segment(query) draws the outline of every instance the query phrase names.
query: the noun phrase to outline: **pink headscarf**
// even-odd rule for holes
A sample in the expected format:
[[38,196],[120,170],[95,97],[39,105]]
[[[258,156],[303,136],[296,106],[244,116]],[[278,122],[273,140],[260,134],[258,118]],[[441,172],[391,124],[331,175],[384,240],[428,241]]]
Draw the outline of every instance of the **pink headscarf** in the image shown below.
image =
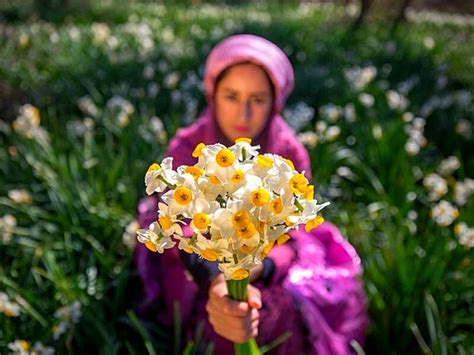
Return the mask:
[[306,176],[311,180],[311,173],[309,156],[307,151],[297,138],[294,132],[288,125],[280,114],[288,97],[294,88],[294,76],[293,69],[285,53],[273,43],[261,37],[248,34],[230,36],[222,41],[213,48],[206,61],[204,79],[205,92],[208,105],[196,122],[188,127],[179,129],[176,135],[170,143],[166,156],[174,157],[173,164],[175,168],[180,165],[194,165],[196,161],[191,154],[197,144],[201,142],[209,144],[221,143],[227,145],[233,144],[223,135],[216,122],[214,112],[214,94],[217,77],[228,67],[243,62],[252,62],[262,67],[266,72],[271,80],[274,87],[274,105],[266,125],[260,135],[253,139],[253,144],[260,144],[262,152],[278,154],[293,161],[298,171],[305,171]]

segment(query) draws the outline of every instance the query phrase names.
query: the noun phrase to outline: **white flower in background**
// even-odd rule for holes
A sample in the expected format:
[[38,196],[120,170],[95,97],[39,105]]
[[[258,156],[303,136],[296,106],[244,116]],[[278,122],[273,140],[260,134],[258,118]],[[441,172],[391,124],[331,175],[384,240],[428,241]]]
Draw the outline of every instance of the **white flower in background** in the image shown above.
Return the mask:
[[147,86],[147,93],[149,97],[156,97],[159,92],[160,88],[160,86],[155,82],[150,82]]
[[172,72],[168,74],[167,74],[164,79],[163,82],[164,87],[168,89],[175,89],[177,86],[180,79],[180,76],[178,72]]
[[383,130],[381,126],[377,124],[372,127],[372,131],[373,137],[377,140],[381,139],[383,135]]
[[327,123],[324,121],[320,120],[319,122],[318,120],[315,126],[317,132],[321,135],[326,131],[327,127]]
[[73,42],[77,42],[80,40],[81,34],[80,30],[75,26],[70,26],[72,27],[68,27],[67,32],[70,38]]
[[445,227],[450,225],[459,215],[459,210],[455,207],[449,202],[445,200],[441,200],[440,202],[431,209],[431,216],[434,221],[441,226]]
[[56,352],[55,351],[53,347],[43,345],[41,342],[36,342],[33,347],[31,351],[31,355],[52,355]]
[[7,347],[12,351],[12,354],[17,355],[29,355],[30,353],[30,344],[26,340],[20,339],[18,339],[13,342],[8,343]]
[[87,117],[82,120],[80,120],[80,119],[67,122],[67,127],[71,134],[77,137],[83,137],[86,133],[87,132],[92,132],[95,126],[95,123],[93,119],[89,117]]
[[459,223],[455,226],[455,233],[458,237],[459,244],[460,244],[467,248],[474,248],[474,228],[472,228],[468,227],[466,223],[463,222]]
[[150,128],[153,133],[158,140],[158,142],[163,144],[166,142],[167,138],[167,133],[165,129],[162,121],[159,117],[155,116],[153,116],[150,120]]
[[456,156],[451,156],[441,161],[440,165],[438,166],[437,171],[443,176],[449,176],[453,174],[453,172],[457,170],[461,165],[460,161],[459,160]]
[[110,29],[107,24],[103,23],[92,23],[91,28],[93,36],[93,43],[96,47],[97,46],[103,43],[107,40],[110,35]]
[[124,232],[122,236],[123,243],[130,249],[131,249],[132,251],[135,246],[136,242],[136,233],[139,228],[140,228],[140,224],[135,219],[128,224],[127,225]]
[[365,93],[361,93],[358,98],[359,98],[359,100],[364,107],[369,108],[373,107],[375,100],[373,96],[369,94]]
[[470,139],[472,136],[472,123],[469,121],[465,119],[460,119],[457,123],[455,127],[455,129],[456,133],[460,135],[466,139]]
[[78,323],[80,319],[82,313],[81,312],[81,303],[78,301],[76,301],[71,304],[60,308],[54,313],[54,316],[59,319],[69,321],[73,323]]
[[423,180],[423,184],[429,191],[429,197],[430,201],[436,201],[443,197],[448,191],[447,181],[438,175],[433,173],[434,174],[428,174]]
[[7,294],[3,292],[0,292],[0,313],[2,313],[6,315],[4,316],[11,317],[18,317],[20,314],[20,306],[15,302],[10,301],[10,300]]
[[340,128],[337,126],[329,126],[325,133],[325,140],[326,140],[330,142],[336,140],[339,136],[341,132]]
[[30,38],[28,34],[26,33],[21,33],[18,38],[18,42],[21,48],[25,48],[29,44],[30,40]]
[[420,150],[420,146],[414,141],[412,140],[408,140],[405,145],[405,151],[411,156],[417,155],[418,154]]
[[120,127],[124,127],[124,126],[128,125],[130,116],[134,113],[135,109],[131,102],[120,96],[116,95],[109,99],[106,105],[110,112],[115,116]]
[[1,239],[4,244],[8,244],[11,240],[11,238],[13,234],[17,224],[17,220],[16,219],[13,215],[7,214],[0,218],[0,227]]
[[474,192],[474,179],[466,178],[463,182],[458,181],[456,182],[454,190],[454,196],[456,203],[460,206],[462,206],[466,204],[470,197]]
[[53,339],[56,340],[70,328],[72,324],[75,324],[79,322],[81,315],[81,304],[79,301],[75,301],[75,302],[69,305],[58,308],[54,314],[54,317],[58,319],[59,323],[53,326],[52,330],[53,334]]
[[352,67],[352,68],[344,70],[344,74],[348,82],[355,90],[360,91],[364,89],[368,84],[374,80],[377,74],[377,70],[374,66],[370,66],[363,68],[356,66]]
[[349,103],[345,105],[344,110],[344,116],[346,121],[350,123],[352,123],[356,121],[356,114],[355,107],[353,103]]
[[298,134],[298,136],[297,136],[299,141],[310,148],[314,148],[316,147],[319,140],[319,138],[317,134],[315,132],[311,131],[308,131]]
[[144,67],[143,71],[143,75],[144,79],[149,80],[153,79],[155,75],[155,69],[153,65],[149,63]]
[[435,45],[435,42],[433,38],[429,36],[428,36],[423,39],[423,45],[428,49],[433,49]]
[[403,121],[407,123],[412,122],[414,118],[414,117],[413,113],[409,112],[405,112],[402,116]]
[[334,123],[338,121],[343,115],[344,113],[342,108],[331,103],[320,107],[319,112],[321,116],[327,119],[330,123]]
[[118,47],[119,43],[119,41],[117,37],[113,35],[111,35],[107,38],[106,43],[106,45],[109,50],[113,50]]
[[405,97],[399,93],[393,90],[389,90],[386,94],[386,96],[388,103],[389,107],[393,110],[395,110],[402,111],[406,109],[408,105],[408,101],[406,97]]
[[406,133],[408,137],[407,141],[405,145],[405,149],[409,155],[415,155],[419,153],[421,147],[423,147],[427,144],[427,140],[424,136],[424,127],[426,123],[425,119],[420,117],[416,117],[408,124],[404,127]]
[[32,202],[32,197],[30,193],[26,190],[15,189],[8,191],[8,197],[14,202],[20,204],[31,204]]
[[47,142],[49,139],[48,132],[43,129],[40,125],[40,116],[39,109],[31,104],[26,104],[21,106],[19,110],[19,116],[13,121],[12,126],[15,131],[19,134],[29,139],[34,139],[40,142]]
[[283,114],[287,121],[290,126],[297,132],[298,132],[312,120],[314,116],[315,111],[313,107],[308,106],[305,102],[297,102],[294,106],[288,107],[284,110]]
[[99,110],[92,99],[88,96],[84,96],[80,98],[79,98],[77,102],[77,104],[80,110],[85,114],[89,116],[96,117],[98,116],[99,112]]

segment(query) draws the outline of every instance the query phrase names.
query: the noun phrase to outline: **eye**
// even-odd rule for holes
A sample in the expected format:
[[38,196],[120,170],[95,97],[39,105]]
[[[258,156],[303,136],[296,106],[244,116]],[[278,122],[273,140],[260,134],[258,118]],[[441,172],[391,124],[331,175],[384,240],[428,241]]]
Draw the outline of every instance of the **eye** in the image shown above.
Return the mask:
[[226,95],[225,98],[226,100],[231,101],[233,102],[237,100],[237,97],[234,95]]
[[258,105],[262,105],[266,103],[267,101],[267,99],[266,98],[256,97],[254,99],[253,97],[253,102],[257,104]]

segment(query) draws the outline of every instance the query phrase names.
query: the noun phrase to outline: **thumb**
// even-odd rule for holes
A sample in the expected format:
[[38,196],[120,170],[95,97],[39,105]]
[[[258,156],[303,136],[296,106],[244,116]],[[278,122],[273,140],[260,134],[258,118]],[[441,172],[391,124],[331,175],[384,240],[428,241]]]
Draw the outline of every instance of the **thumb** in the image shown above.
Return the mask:
[[261,309],[262,305],[261,294],[260,290],[253,286],[252,285],[248,285],[247,289],[248,297],[248,302],[251,308]]

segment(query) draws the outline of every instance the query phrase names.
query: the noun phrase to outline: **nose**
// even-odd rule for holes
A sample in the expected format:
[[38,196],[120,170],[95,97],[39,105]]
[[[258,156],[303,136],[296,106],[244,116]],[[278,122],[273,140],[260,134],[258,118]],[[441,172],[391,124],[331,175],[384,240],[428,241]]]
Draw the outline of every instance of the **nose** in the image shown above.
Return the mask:
[[244,117],[246,122],[248,123],[250,121],[252,114],[250,104],[249,102],[246,102],[244,108]]

